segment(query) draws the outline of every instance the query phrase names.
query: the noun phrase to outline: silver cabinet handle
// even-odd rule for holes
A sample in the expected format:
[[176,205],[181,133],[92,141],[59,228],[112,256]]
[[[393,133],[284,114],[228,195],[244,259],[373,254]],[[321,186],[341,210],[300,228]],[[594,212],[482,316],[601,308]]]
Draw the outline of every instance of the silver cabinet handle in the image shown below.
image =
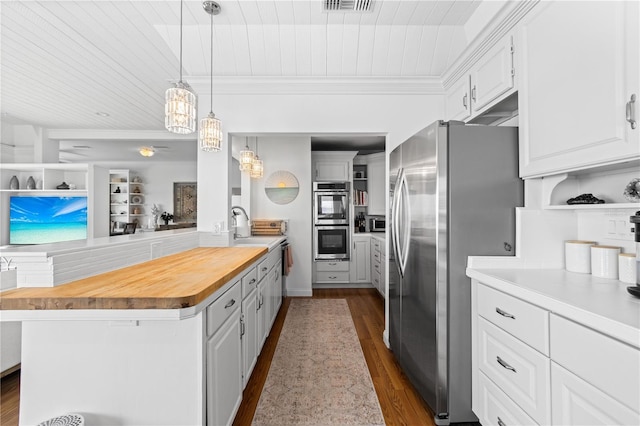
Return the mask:
[[504,311],[499,308],[496,307],[496,311],[498,314],[507,318],[515,319],[515,316]]
[[629,102],[626,103],[626,120],[630,123],[631,129],[636,129],[637,127],[637,122],[635,116],[635,109],[636,95],[632,94]]
[[506,425],[498,415],[497,420],[497,422],[499,426],[506,426]]
[[256,279],[254,278],[252,279],[251,279],[249,283],[250,285],[256,282]]
[[471,96],[473,101],[475,102],[477,101],[476,96],[476,86],[474,85],[471,92]]
[[240,333],[241,339],[243,335],[244,337],[245,332],[245,328],[244,317],[242,316],[240,320],[240,327],[241,335]]
[[225,306],[225,310],[226,309],[233,306],[236,302],[235,299],[231,299]]
[[466,110],[467,106],[467,93],[465,93],[462,99],[463,103],[463,106]]
[[338,277],[334,276],[330,276],[327,278],[331,279],[335,279]]
[[516,369],[511,366],[506,362],[503,360],[498,356],[496,358],[498,363],[504,368],[513,372],[517,372]]
[[266,267],[262,267],[261,270],[261,271],[265,272],[263,271],[267,271],[268,268]]
[[335,262],[329,262],[328,265],[332,266],[336,266],[338,264]]

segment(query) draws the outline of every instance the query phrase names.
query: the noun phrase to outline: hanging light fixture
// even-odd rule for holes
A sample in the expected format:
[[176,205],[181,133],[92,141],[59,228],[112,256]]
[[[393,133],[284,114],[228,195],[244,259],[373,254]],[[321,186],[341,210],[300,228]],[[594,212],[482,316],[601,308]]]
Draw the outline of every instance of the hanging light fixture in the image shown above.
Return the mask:
[[143,156],[146,157],[150,157],[154,155],[155,153],[155,149],[152,147],[154,146],[144,146],[139,149],[139,153]]
[[166,89],[165,98],[165,126],[168,131],[179,134],[189,134],[194,132],[196,128],[197,112],[197,97],[188,83],[182,81],[182,60],[183,16],[183,1],[181,0],[180,5],[180,78],[173,88]]
[[259,157],[257,153],[258,151],[258,141],[256,136],[256,154],[254,160],[252,161],[250,173],[250,177],[252,178],[259,179],[263,177],[263,161],[259,159]]
[[255,155],[253,151],[248,147],[247,139],[245,136],[245,149],[240,152],[239,167],[241,171],[246,172],[251,172],[252,165],[254,158],[255,160]]
[[200,148],[204,151],[220,151],[221,147],[222,137],[221,124],[220,120],[216,118],[212,110],[213,98],[213,16],[219,14],[221,10],[220,5],[213,1],[203,1],[203,9],[210,14],[211,24],[211,55],[210,60],[211,72],[210,77],[211,97],[210,102],[211,108],[208,115],[200,121],[199,132],[199,142]]

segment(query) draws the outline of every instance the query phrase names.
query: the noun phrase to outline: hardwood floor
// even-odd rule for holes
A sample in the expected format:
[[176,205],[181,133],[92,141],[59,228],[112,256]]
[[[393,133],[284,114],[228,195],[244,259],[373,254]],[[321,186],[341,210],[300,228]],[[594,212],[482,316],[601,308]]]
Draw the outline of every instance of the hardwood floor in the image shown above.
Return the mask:
[[[314,291],[313,298],[343,298],[347,300],[383,413],[387,425],[409,425],[434,426],[433,415],[409,382],[392,355],[381,340],[384,327],[384,302],[375,289],[322,289]],[[265,381],[291,299],[285,299],[244,393],[243,400],[233,424],[239,426],[250,425]],[[5,426],[18,425],[18,419],[20,372],[18,371],[1,379],[0,412],[0,425]]]
[[[347,300],[383,413],[387,425],[409,425],[434,426],[433,415],[401,370],[392,354],[386,347],[382,339],[384,328],[384,302],[375,289],[322,289],[313,291],[313,298],[343,298]],[[286,299],[278,315],[244,392],[243,400],[234,422],[235,426],[250,425],[265,381],[291,299]]]

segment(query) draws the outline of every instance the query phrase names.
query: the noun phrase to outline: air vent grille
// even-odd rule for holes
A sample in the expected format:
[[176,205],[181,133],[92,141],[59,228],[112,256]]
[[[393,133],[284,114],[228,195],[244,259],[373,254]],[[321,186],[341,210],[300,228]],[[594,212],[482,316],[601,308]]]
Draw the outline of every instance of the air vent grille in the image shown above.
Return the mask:
[[324,9],[327,11],[354,11],[367,12],[372,10],[374,0],[324,0]]

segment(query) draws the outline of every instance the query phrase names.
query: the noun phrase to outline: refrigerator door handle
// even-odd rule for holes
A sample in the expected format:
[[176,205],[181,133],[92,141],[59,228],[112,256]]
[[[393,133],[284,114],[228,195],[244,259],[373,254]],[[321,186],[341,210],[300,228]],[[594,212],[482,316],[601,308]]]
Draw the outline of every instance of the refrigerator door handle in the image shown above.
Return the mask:
[[401,277],[403,275],[403,271],[401,265],[401,255],[399,249],[399,240],[398,236],[399,222],[398,212],[399,200],[401,196],[400,186],[401,178],[403,173],[403,169],[401,167],[398,171],[398,176],[396,180],[395,186],[395,190],[392,202],[391,210],[392,218],[391,228],[392,244],[393,249],[396,259],[396,264]]
[[399,250],[401,254],[399,263],[402,269],[402,276],[405,273],[408,259],[408,254],[411,235],[410,216],[410,211],[408,186],[406,176],[403,168],[400,185],[400,192],[399,207],[402,211],[399,216],[402,221],[402,229],[404,232],[404,240],[401,247],[399,243]]

